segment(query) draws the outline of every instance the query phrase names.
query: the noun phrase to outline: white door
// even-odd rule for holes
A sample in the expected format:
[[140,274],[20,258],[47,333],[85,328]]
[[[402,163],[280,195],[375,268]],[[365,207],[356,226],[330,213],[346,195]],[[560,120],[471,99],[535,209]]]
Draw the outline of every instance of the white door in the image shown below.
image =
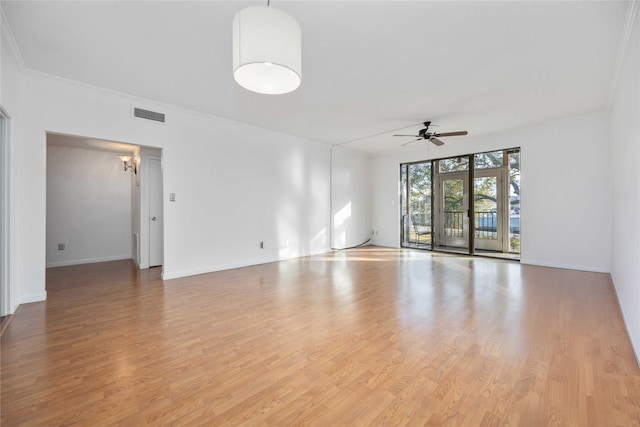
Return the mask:
[[151,158],[149,162],[149,248],[149,267],[158,266],[163,265],[163,206],[162,193],[163,195],[161,164],[160,160]]

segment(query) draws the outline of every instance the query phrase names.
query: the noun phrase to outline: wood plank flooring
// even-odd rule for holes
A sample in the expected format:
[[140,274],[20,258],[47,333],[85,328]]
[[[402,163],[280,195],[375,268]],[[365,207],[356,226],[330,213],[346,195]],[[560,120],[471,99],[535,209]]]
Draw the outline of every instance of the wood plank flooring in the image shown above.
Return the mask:
[[160,280],[159,269],[138,271],[129,260],[47,270],[48,300],[19,307],[2,338],[0,422],[4,426],[29,425],[139,426],[143,425],[354,426],[384,425],[511,426],[640,426],[640,373],[627,336],[609,275],[521,265],[514,262],[370,247],[166,281]]

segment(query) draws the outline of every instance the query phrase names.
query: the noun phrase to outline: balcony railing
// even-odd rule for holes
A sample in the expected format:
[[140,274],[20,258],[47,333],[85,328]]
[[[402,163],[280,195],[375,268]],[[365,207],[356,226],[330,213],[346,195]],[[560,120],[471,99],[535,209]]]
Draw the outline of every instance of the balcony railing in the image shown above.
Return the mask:
[[[479,233],[496,233],[497,223],[496,213],[491,211],[487,212],[477,211],[475,213],[475,222],[476,236],[477,238]],[[509,220],[509,228],[511,234],[520,235],[520,216],[516,213],[511,213]],[[485,235],[489,238],[489,234]]]
[[444,232],[447,237],[459,237],[463,236],[463,211],[444,211]]
[[[408,243],[426,244],[431,244],[431,217],[430,213],[418,213],[412,215],[412,220],[410,220],[408,215],[403,215],[403,222],[402,226],[403,234],[403,242]],[[476,211],[474,214],[475,238],[484,239],[497,239],[497,216],[495,212],[491,211]],[[443,216],[444,235],[448,237],[462,237],[464,229],[464,211],[444,211]],[[519,239],[520,229],[520,219],[518,213],[511,213],[509,220],[509,227],[512,238]]]

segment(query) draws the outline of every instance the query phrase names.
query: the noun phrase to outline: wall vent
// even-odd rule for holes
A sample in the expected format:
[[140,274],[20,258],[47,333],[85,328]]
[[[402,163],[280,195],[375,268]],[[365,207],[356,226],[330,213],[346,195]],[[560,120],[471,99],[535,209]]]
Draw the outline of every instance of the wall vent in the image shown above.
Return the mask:
[[143,119],[150,120],[163,123],[165,122],[165,114],[148,110],[142,109],[143,108],[133,107],[133,116],[137,118]]

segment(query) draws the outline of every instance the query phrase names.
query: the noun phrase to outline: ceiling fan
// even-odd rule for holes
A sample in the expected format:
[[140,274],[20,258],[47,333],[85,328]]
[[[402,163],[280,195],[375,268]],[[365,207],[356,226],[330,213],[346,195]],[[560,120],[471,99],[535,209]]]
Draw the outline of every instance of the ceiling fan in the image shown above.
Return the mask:
[[437,146],[441,146],[445,143],[438,138],[442,137],[455,136],[461,136],[469,134],[467,131],[447,132],[442,133],[432,132],[428,131],[431,121],[427,121],[422,124],[424,124],[425,128],[420,130],[417,135],[405,135],[401,134],[392,136],[415,137],[415,139],[401,145],[403,146],[407,145],[416,141],[427,140],[431,142]]

